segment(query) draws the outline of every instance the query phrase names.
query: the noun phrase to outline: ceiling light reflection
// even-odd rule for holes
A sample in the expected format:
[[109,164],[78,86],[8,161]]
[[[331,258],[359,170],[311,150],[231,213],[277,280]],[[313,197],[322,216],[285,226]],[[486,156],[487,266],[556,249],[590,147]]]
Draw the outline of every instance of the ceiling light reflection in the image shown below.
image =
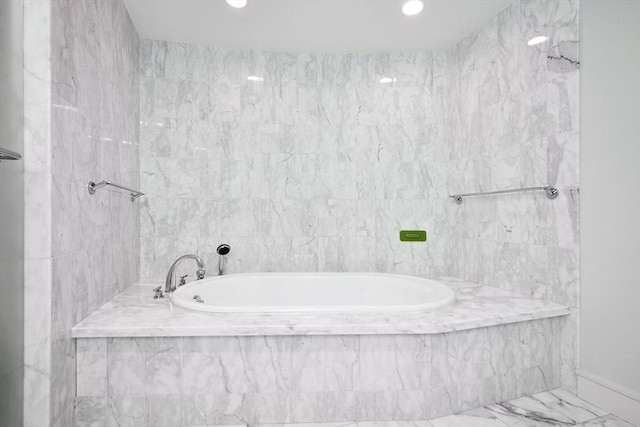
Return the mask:
[[405,15],[410,16],[419,14],[422,10],[423,10],[424,6],[423,2],[420,0],[409,0],[404,3],[402,7],[402,11]]
[[247,6],[247,0],[226,0],[227,4],[232,7],[237,8],[243,8]]
[[535,37],[534,37],[527,42],[527,45],[532,46],[542,43],[543,43],[549,39],[545,36],[537,36]]

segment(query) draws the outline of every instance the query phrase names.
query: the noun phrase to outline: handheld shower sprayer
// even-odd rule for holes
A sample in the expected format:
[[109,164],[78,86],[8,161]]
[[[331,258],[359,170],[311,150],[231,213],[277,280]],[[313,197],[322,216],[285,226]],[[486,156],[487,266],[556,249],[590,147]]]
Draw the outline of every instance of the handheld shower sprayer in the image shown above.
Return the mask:
[[219,256],[218,269],[219,275],[223,275],[222,263],[223,257],[223,256],[228,254],[229,253],[231,249],[229,245],[227,244],[222,244],[217,247],[216,252],[217,252]]

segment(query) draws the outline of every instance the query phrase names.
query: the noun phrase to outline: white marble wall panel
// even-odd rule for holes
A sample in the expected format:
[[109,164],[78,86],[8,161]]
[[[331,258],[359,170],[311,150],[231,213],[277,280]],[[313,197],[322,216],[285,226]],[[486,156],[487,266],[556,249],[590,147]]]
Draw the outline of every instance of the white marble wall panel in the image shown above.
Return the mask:
[[429,419],[557,387],[560,381],[560,350],[558,330],[565,319],[554,318],[435,335],[393,335],[212,337],[118,338],[78,339],[77,371],[78,375],[77,421],[79,426],[98,424],[117,425],[118,420],[134,426],[229,424],[304,422],[378,421]]
[[138,37],[121,2],[100,3],[61,1],[52,3],[52,173],[53,177],[52,204],[52,248],[54,275],[54,296],[53,323],[53,335],[57,337],[128,285],[137,279],[139,205],[121,196],[104,191],[89,195],[86,189],[87,182],[106,179],[135,188],[139,188],[138,141],[138,66],[139,46]]
[[51,170],[50,132],[51,112],[51,84],[50,43],[51,9],[49,0],[27,0],[23,2],[24,25],[23,54],[24,78],[24,149],[25,219],[24,241],[25,257],[24,270],[25,288],[24,297],[29,303],[24,305],[24,386],[23,425],[27,427],[43,427],[49,425],[51,401],[51,353],[52,349],[51,330],[51,282],[52,272],[51,249],[51,193],[52,189]]
[[[446,56],[424,53],[379,55],[295,54],[280,52],[233,51],[159,41],[143,41],[141,49],[141,184],[149,195],[141,206],[141,276],[161,277],[173,260],[184,252],[198,252],[212,268],[217,262],[216,247],[224,241],[232,245],[226,271],[347,271],[358,270],[412,272],[422,274],[444,273],[435,263],[424,261],[410,267],[410,260],[432,260],[437,246],[422,244],[408,248],[397,243],[400,228],[432,228],[436,214],[444,215],[446,176],[442,119],[445,115]],[[395,84],[379,84],[380,77],[396,77]],[[403,212],[403,216],[386,221],[388,211]],[[388,254],[400,251],[397,262],[387,262]],[[436,212],[431,217],[418,210],[418,205]],[[263,81],[247,81],[249,75],[263,77]]]
[[[576,51],[578,42],[577,19],[577,3],[573,1],[536,2],[523,0],[514,4],[496,17],[483,29],[469,36],[449,52],[453,78],[449,87],[449,101],[453,118],[449,131],[449,170],[448,185],[450,193],[550,184],[559,188],[561,196],[552,202],[539,195],[512,196],[466,200],[464,204],[455,208],[458,212],[454,225],[460,225],[455,236],[463,254],[466,240],[477,240],[476,248],[468,247],[470,258],[482,257],[482,262],[458,264],[457,273],[461,276],[479,277],[503,287],[522,286],[531,294],[550,295],[558,294],[548,281],[544,252],[566,249],[570,260],[577,251],[577,201],[571,197],[571,189],[577,186],[577,82],[579,63]],[[497,263],[507,255],[521,263],[511,275]],[[526,41],[536,34],[548,35],[549,41],[541,45],[527,46]],[[486,264],[495,266],[493,273],[479,270]],[[481,250],[478,246],[493,243],[494,249]],[[533,279],[527,284],[515,279],[527,277]],[[488,92],[484,89],[487,85],[496,87]],[[552,269],[552,276],[557,277],[557,269]]]

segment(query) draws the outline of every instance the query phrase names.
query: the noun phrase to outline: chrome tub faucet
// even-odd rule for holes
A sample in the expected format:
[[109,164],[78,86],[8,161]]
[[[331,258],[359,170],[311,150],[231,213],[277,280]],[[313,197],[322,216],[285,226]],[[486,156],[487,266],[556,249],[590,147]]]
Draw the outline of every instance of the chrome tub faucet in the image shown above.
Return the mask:
[[[173,292],[176,288],[175,279],[175,271],[177,267],[183,260],[188,259],[192,259],[196,261],[198,266],[197,275],[197,279],[200,280],[204,278],[205,274],[204,263],[200,257],[196,255],[192,254],[188,254],[182,256],[175,260],[171,266],[166,278],[165,287],[165,293]],[[185,275],[180,278],[180,287],[186,283],[185,279],[187,276]]]
[[223,260],[223,256],[227,255],[230,251],[231,249],[229,245],[227,244],[222,244],[217,247],[216,252],[217,252],[219,256],[218,263],[218,275],[223,275],[223,270],[222,266]]

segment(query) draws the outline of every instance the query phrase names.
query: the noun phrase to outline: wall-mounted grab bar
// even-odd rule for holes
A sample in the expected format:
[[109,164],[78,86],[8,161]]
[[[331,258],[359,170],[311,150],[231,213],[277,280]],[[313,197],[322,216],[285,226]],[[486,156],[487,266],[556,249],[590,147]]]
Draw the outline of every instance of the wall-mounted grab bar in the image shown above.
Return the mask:
[[503,194],[520,192],[537,191],[545,191],[546,195],[549,199],[553,199],[557,198],[559,193],[557,189],[551,186],[543,186],[539,187],[533,187],[514,189],[485,192],[472,193],[449,195],[457,204],[462,204],[464,197],[469,197],[489,195]]
[[102,181],[98,183],[91,181],[88,185],[88,189],[89,193],[93,195],[97,190],[107,186],[115,189],[119,192],[129,197],[132,202],[141,196],[145,195],[145,193],[135,190],[107,181]]
[[20,154],[4,148],[0,147],[0,161],[5,160],[19,160],[23,157]]

